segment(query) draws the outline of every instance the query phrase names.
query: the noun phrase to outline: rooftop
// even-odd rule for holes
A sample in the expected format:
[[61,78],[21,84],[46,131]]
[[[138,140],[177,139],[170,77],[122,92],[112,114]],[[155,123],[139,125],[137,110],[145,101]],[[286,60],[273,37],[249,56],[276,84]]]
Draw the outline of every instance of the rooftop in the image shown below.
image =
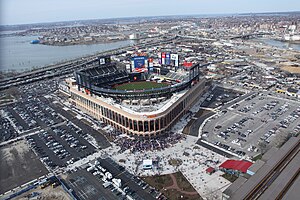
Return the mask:
[[252,164],[251,162],[242,160],[228,160],[226,161],[219,166],[220,168],[231,169],[238,171],[242,171],[240,172],[246,173],[248,169]]

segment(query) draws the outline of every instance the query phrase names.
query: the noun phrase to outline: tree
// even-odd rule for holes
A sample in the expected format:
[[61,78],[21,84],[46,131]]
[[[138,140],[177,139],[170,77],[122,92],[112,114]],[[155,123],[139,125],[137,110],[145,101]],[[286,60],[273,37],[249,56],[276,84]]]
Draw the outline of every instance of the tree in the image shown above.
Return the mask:
[[11,87],[9,87],[6,91],[6,93],[11,95],[15,97],[16,98],[18,98],[20,94],[20,93],[17,87],[13,86]]
[[258,146],[261,152],[261,154],[265,154],[270,148],[270,146],[264,142],[260,142],[259,141]]

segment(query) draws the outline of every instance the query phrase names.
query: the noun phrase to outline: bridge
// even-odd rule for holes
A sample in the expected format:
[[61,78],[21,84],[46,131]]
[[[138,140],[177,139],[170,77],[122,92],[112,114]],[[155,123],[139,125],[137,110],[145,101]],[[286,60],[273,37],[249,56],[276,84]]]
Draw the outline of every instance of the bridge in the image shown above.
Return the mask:
[[177,34],[176,36],[180,38],[189,39],[199,40],[206,41],[217,41],[217,39],[209,38],[200,37],[196,36],[182,35]]
[[238,38],[243,39],[249,39],[259,37],[266,35],[272,35],[272,33],[264,32],[260,32],[256,33],[244,34],[231,37],[228,39],[240,39]]

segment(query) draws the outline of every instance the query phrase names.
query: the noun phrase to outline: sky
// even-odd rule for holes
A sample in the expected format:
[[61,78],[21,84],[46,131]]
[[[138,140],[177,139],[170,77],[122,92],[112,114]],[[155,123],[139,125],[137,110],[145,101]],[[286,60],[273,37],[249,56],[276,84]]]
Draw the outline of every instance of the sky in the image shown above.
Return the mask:
[[0,0],[0,25],[21,24],[25,24],[45,22],[51,22],[77,20],[92,19],[116,18],[123,17],[150,16],[181,15],[200,14],[234,14],[239,13],[272,12],[300,11],[300,0]]

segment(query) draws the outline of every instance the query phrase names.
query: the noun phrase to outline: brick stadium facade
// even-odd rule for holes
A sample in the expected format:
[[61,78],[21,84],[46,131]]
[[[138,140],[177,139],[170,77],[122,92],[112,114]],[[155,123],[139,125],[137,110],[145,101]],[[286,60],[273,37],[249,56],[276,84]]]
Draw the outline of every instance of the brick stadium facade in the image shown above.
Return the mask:
[[187,112],[208,89],[210,87],[207,83],[205,79],[201,79],[194,84],[194,85],[187,89],[187,91],[166,109],[159,109],[154,112],[144,113],[131,112],[127,109],[123,109],[119,104],[113,104],[105,101],[98,96],[87,91],[83,88],[79,89],[75,81],[68,81],[70,99],[71,103],[84,112],[91,116],[108,124],[109,124],[123,133],[134,136],[139,136],[150,137],[159,135],[169,131],[172,126]]

